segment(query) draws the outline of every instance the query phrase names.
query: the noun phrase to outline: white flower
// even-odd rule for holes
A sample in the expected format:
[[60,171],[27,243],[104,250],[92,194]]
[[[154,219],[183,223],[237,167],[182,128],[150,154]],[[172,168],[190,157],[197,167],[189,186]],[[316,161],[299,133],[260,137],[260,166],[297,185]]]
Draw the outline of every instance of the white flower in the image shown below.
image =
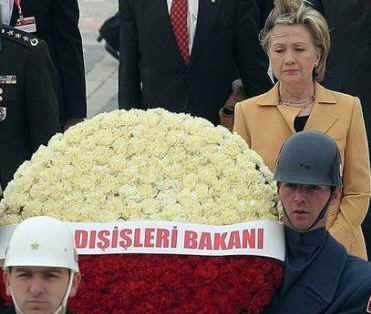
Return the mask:
[[48,215],[70,221],[88,221],[105,222],[121,220],[157,219],[221,225],[235,223],[254,219],[278,219],[279,213],[272,174],[257,153],[249,149],[243,139],[221,127],[215,127],[209,122],[201,118],[194,118],[185,114],[174,114],[161,109],[145,110],[119,110],[109,113],[100,114],[70,128],[63,134],[57,134],[49,142],[47,147],[41,146],[31,159],[20,166],[4,193],[4,198],[0,204],[1,224],[10,224],[34,215]]

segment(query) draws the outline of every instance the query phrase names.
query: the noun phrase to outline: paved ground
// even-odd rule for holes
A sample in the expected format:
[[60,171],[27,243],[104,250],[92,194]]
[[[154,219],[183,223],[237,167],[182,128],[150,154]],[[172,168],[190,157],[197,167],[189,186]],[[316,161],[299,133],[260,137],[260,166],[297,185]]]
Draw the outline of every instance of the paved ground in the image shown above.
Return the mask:
[[83,41],[86,76],[87,97],[88,105],[88,117],[91,117],[101,112],[117,109],[118,105],[117,101],[118,81],[118,62],[105,51],[103,41],[99,43],[96,40],[99,28],[106,19],[116,13],[118,9],[118,0],[79,0],[80,14],[80,21],[79,26]]

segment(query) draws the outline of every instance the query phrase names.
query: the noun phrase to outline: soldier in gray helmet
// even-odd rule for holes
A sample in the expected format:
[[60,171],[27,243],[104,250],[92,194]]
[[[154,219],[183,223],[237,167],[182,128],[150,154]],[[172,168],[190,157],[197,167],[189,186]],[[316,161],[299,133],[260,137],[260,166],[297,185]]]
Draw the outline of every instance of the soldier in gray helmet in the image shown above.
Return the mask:
[[279,197],[283,206],[286,244],[286,252],[284,281],[280,290],[275,296],[270,307],[265,310],[264,314],[272,313],[277,314],[285,313],[308,314],[324,313],[328,314],[371,313],[371,263],[347,254],[345,248],[333,238],[325,228],[328,213],[327,208],[340,196],[342,185],[341,174],[341,160],[339,151],[335,142],[327,136],[318,132],[304,131],[295,134],[288,139],[283,146],[278,157],[275,175]]
[[[342,185],[340,174],[341,162],[341,158],[335,142],[331,140],[326,136],[316,132],[305,132],[292,137],[283,146],[280,153],[275,174],[275,179],[279,182],[278,187],[279,191],[284,197],[282,203],[285,215],[286,224],[291,228],[297,231],[308,231],[325,226],[325,216],[329,205],[339,196]],[[286,194],[292,196],[297,189],[307,192],[322,191],[327,192],[322,195],[326,201],[323,205],[320,201],[322,199],[317,195],[314,201],[319,202],[318,206],[314,206],[317,210],[308,210],[300,206],[292,208],[291,200],[287,199]]]

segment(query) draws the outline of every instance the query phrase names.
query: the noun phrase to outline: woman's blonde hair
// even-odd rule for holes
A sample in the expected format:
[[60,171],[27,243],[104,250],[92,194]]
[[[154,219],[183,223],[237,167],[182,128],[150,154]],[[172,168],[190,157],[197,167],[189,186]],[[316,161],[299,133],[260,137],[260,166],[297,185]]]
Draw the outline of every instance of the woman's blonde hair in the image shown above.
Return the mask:
[[326,63],[330,48],[330,37],[328,24],[323,16],[316,10],[310,6],[310,2],[305,0],[274,0],[274,8],[267,19],[264,27],[259,35],[260,43],[268,56],[271,43],[271,37],[273,28],[277,25],[303,25],[308,30],[311,35],[315,48],[319,55],[319,61],[314,70],[313,79],[319,82],[321,82],[324,78],[326,67]]

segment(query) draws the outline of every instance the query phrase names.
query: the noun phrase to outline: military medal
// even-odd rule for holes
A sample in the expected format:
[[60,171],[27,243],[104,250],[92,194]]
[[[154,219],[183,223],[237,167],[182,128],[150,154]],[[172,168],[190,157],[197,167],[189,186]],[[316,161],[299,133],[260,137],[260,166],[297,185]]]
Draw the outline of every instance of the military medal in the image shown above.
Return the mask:
[[[0,106],[0,122],[5,120],[7,111],[6,112],[6,107],[4,107]],[[3,88],[0,87],[0,103],[3,99],[2,95],[3,93]]]
[[0,122],[1,122],[5,120],[7,111],[6,112],[6,107],[0,107]]
[[0,75],[0,84],[16,84],[17,81],[16,76],[17,75]]

